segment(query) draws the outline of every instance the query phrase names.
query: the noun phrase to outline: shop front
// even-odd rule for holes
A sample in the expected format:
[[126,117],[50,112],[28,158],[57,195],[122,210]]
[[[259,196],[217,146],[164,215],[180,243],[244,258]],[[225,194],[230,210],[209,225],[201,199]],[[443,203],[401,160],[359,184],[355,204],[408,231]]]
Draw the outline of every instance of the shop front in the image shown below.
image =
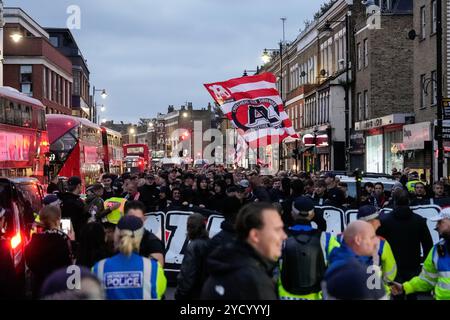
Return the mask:
[[405,126],[403,128],[403,141],[396,146],[396,151],[402,154],[404,159],[404,167],[417,172],[420,174],[425,174],[428,181],[431,181],[432,172],[433,154],[432,149],[431,122],[422,122]]
[[401,152],[397,152],[398,147],[403,141],[403,128],[405,124],[413,119],[411,114],[393,114],[388,116],[355,123],[355,131],[364,132],[365,138],[365,171],[373,173],[386,173],[390,174],[394,169],[403,170],[404,166],[404,154]]
[[331,165],[330,133],[329,135],[330,130],[321,131],[317,130],[312,133],[305,133],[302,139],[303,148],[301,149],[302,161],[302,171],[310,172],[327,171],[332,170]]

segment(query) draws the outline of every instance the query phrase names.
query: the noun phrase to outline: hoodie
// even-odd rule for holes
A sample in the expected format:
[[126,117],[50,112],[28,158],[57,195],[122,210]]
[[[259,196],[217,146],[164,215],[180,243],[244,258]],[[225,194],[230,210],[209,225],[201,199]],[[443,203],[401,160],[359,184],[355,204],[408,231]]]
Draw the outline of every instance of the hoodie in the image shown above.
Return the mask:
[[214,251],[209,257],[207,263],[207,269],[209,276],[203,287],[201,296],[203,300],[276,300],[277,298],[275,282],[273,281],[272,276],[276,263],[268,260],[259,255],[249,244],[238,240],[230,243],[221,248]]
[[398,271],[396,279],[397,282],[404,282],[419,274],[421,270],[421,262],[424,260],[421,257],[421,248],[425,255],[430,251],[433,246],[431,235],[427,226],[426,219],[412,212],[410,208],[406,206],[396,207],[390,214],[384,215],[381,219],[381,226],[376,233],[385,239],[391,246],[395,259],[397,263]]

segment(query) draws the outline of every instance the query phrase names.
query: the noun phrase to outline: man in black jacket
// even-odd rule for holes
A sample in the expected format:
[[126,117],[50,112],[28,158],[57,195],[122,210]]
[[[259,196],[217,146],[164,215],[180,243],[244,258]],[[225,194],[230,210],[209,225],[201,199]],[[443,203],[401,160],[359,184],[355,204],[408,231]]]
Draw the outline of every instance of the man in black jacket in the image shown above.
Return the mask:
[[75,235],[75,239],[79,239],[81,230],[86,223],[88,219],[88,215],[85,210],[85,205],[80,196],[82,189],[82,180],[78,177],[72,177],[68,179],[68,192],[61,194],[60,193],[62,218],[67,218],[71,220],[74,230]]
[[207,270],[210,275],[202,290],[202,299],[213,300],[277,300],[275,283],[272,277],[274,267],[281,254],[282,245],[286,237],[279,213],[272,204],[260,202],[249,204],[242,208],[236,219],[236,226],[237,240],[213,252],[208,259]]
[[381,220],[381,226],[378,230],[378,235],[386,239],[391,246],[398,268],[397,276],[395,281],[402,283],[418,275],[421,270],[421,247],[425,254],[429,252],[433,246],[432,238],[426,223],[426,219],[412,212],[409,206],[409,195],[407,191],[403,190],[395,193],[395,200],[396,205],[394,209],[391,213],[385,215]]
[[225,219],[221,224],[221,231],[212,238],[209,243],[209,253],[212,253],[216,248],[220,246],[224,246],[229,243],[233,242],[236,238],[236,232],[234,226],[237,214],[241,205],[240,200],[236,197],[227,197],[222,211]]
[[140,199],[144,204],[146,208],[146,213],[153,212],[157,211],[157,207],[159,198],[159,194],[160,192],[156,185],[155,180],[155,176],[151,174],[150,174],[146,176],[146,183],[138,189],[138,190],[140,194]]

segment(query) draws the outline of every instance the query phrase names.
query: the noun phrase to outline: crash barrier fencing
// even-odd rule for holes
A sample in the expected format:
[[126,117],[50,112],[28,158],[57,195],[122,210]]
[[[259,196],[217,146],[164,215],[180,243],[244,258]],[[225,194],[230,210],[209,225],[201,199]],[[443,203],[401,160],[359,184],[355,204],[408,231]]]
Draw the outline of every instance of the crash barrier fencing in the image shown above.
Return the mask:
[[[153,233],[163,241],[166,250],[165,259],[165,269],[171,271],[179,271],[184,255],[184,251],[188,243],[187,233],[186,229],[188,217],[196,211],[192,211],[180,211],[154,212],[146,214],[145,229]],[[358,211],[353,209],[347,210],[331,206],[317,206],[316,210],[321,211],[327,224],[327,231],[334,235],[342,233],[347,225],[353,221],[357,220],[357,215]],[[412,206],[411,208],[413,212],[427,219],[427,225],[430,231],[434,243],[439,242],[439,235],[435,229],[436,223],[428,219],[438,214],[441,209],[437,204]],[[205,212],[201,212],[207,219],[207,229],[211,238],[221,231],[220,225],[224,221],[224,217],[217,213],[210,211]],[[393,209],[386,208],[381,210],[383,214],[390,214]]]

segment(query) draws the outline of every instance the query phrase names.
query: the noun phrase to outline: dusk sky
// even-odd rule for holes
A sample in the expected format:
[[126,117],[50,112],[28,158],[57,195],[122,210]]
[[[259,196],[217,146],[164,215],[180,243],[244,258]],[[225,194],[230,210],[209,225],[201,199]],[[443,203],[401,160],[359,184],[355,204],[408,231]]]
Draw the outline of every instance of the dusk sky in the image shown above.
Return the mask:
[[45,27],[65,27],[69,15],[65,12],[70,5],[78,5],[81,10],[81,29],[72,31],[90,69],[91,75],[90,83],[98,88],[107,90],[109,95],[104,102],[108,110],[100,117],[110,120],[129,122],[137,122],[140,117],[149,118],[160,112],[166,113],[168,105],[180,106],[189,101],[197,108],[205,107],[212,100],[202,84],[241,76],[245,69],[253,69],[262,64],[260,57],[264,48],[276,48],[282,37],[282,26],[281,17],[287,17],[286,28],[286,40],[294,40],[306,19],[311,19],[324,0],[284,0],[279,2],[263,0],[132,0],[125,1],[109,0],[5,0],[5,7],[20,7],[41,25]]

